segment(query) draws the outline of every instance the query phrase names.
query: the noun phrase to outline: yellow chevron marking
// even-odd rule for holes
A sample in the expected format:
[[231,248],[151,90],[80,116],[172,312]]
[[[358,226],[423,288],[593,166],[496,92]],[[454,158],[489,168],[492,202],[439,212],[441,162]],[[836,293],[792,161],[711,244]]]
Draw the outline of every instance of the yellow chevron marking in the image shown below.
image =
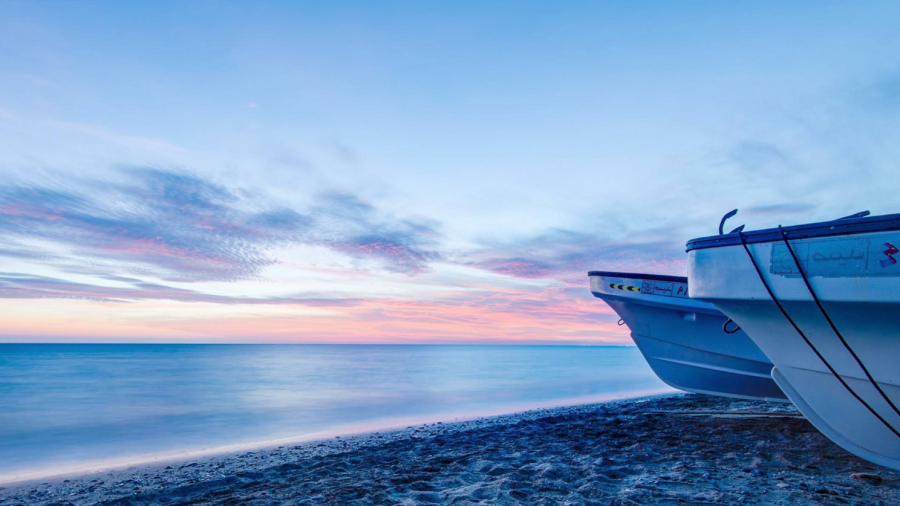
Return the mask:
[[640,287],[620,284],[609,284],[609,288],[616,289],[625,291],[636,292],[640,293]]

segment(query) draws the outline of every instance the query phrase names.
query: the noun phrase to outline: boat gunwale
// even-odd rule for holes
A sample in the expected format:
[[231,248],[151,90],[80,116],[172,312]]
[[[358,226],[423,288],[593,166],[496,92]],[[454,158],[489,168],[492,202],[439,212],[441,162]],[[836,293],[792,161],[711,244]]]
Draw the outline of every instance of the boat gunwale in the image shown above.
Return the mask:
[[689,278],[681,276],[641,273],[623,272],[605,271],[588,271],[588,277],[613,277],[627,279],[649,280],[671,282],[675,282],[687,284]]
[[[841,219],[782,227],[792,240],[804,239],[900,230],[900,214]],[[740,232],[702,237],[689,240],[686,245],[686,251],[740,245],[742,241]],[[742,233],[747,243],[761,243],[782,241],[782,232],[777,228],[769,228]]]
[[[671,311],[687,313],[691,312],[696,313],[701,313],[713,316],[721,316],[724,320],[728,317],[712,304],[698,299],[669,297],[651,294],[622,295],[606,292],[598,292],[591,290],[593,296],[607,302],[610,300],[623,303],[654,307]],[[682,301],[690,301],[687,305]],[[694,302],[696,305],[689,304]]]

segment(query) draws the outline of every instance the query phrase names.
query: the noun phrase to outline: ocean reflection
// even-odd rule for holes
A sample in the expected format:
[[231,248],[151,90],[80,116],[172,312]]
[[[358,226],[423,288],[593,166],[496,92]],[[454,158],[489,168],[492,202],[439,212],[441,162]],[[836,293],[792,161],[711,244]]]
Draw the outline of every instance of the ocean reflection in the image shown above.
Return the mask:
[[633,347],[300,345],[0,345],[0,475],[16,474],[84,462],[198,449],[292,437],[367,423],[377,428],[379,420],[448,418],[551,404],[558,400],[665,389]]

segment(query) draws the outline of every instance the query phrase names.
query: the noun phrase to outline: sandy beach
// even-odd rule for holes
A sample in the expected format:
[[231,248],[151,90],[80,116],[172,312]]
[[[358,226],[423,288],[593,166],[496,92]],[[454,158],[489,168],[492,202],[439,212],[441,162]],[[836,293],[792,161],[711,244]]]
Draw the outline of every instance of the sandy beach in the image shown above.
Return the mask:
[[398,430],[221,456],[195,461],[145,466],[5,487],[0,492],[0,505],[33,504],[625,504],[900,504],[900,475],[857,458],[828,441],[789,405],[676,394],[665,396],[572,407],[539,410],[456,423],[437,423]]

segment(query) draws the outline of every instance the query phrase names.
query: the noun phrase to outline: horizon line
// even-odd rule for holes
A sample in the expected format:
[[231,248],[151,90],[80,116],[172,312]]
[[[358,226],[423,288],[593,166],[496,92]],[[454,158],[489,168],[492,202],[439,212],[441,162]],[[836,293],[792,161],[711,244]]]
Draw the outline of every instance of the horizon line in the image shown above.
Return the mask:
[[293,346],[297,345],[320,346],[554,346],[577,347],[636,347],[633,344],[555,342],[514,342],[510,343],[494,342],[475,342],[469,343],[455,342],[433,343],[403,343],[381,342],[362,343],[358,342],[194,342],[140,341],[136,342],[128,341],[121,342],[105,341],[15,341],[9,342],[0,340],[0,345],[154,345],[219,346],[227,345],[240,346]]

